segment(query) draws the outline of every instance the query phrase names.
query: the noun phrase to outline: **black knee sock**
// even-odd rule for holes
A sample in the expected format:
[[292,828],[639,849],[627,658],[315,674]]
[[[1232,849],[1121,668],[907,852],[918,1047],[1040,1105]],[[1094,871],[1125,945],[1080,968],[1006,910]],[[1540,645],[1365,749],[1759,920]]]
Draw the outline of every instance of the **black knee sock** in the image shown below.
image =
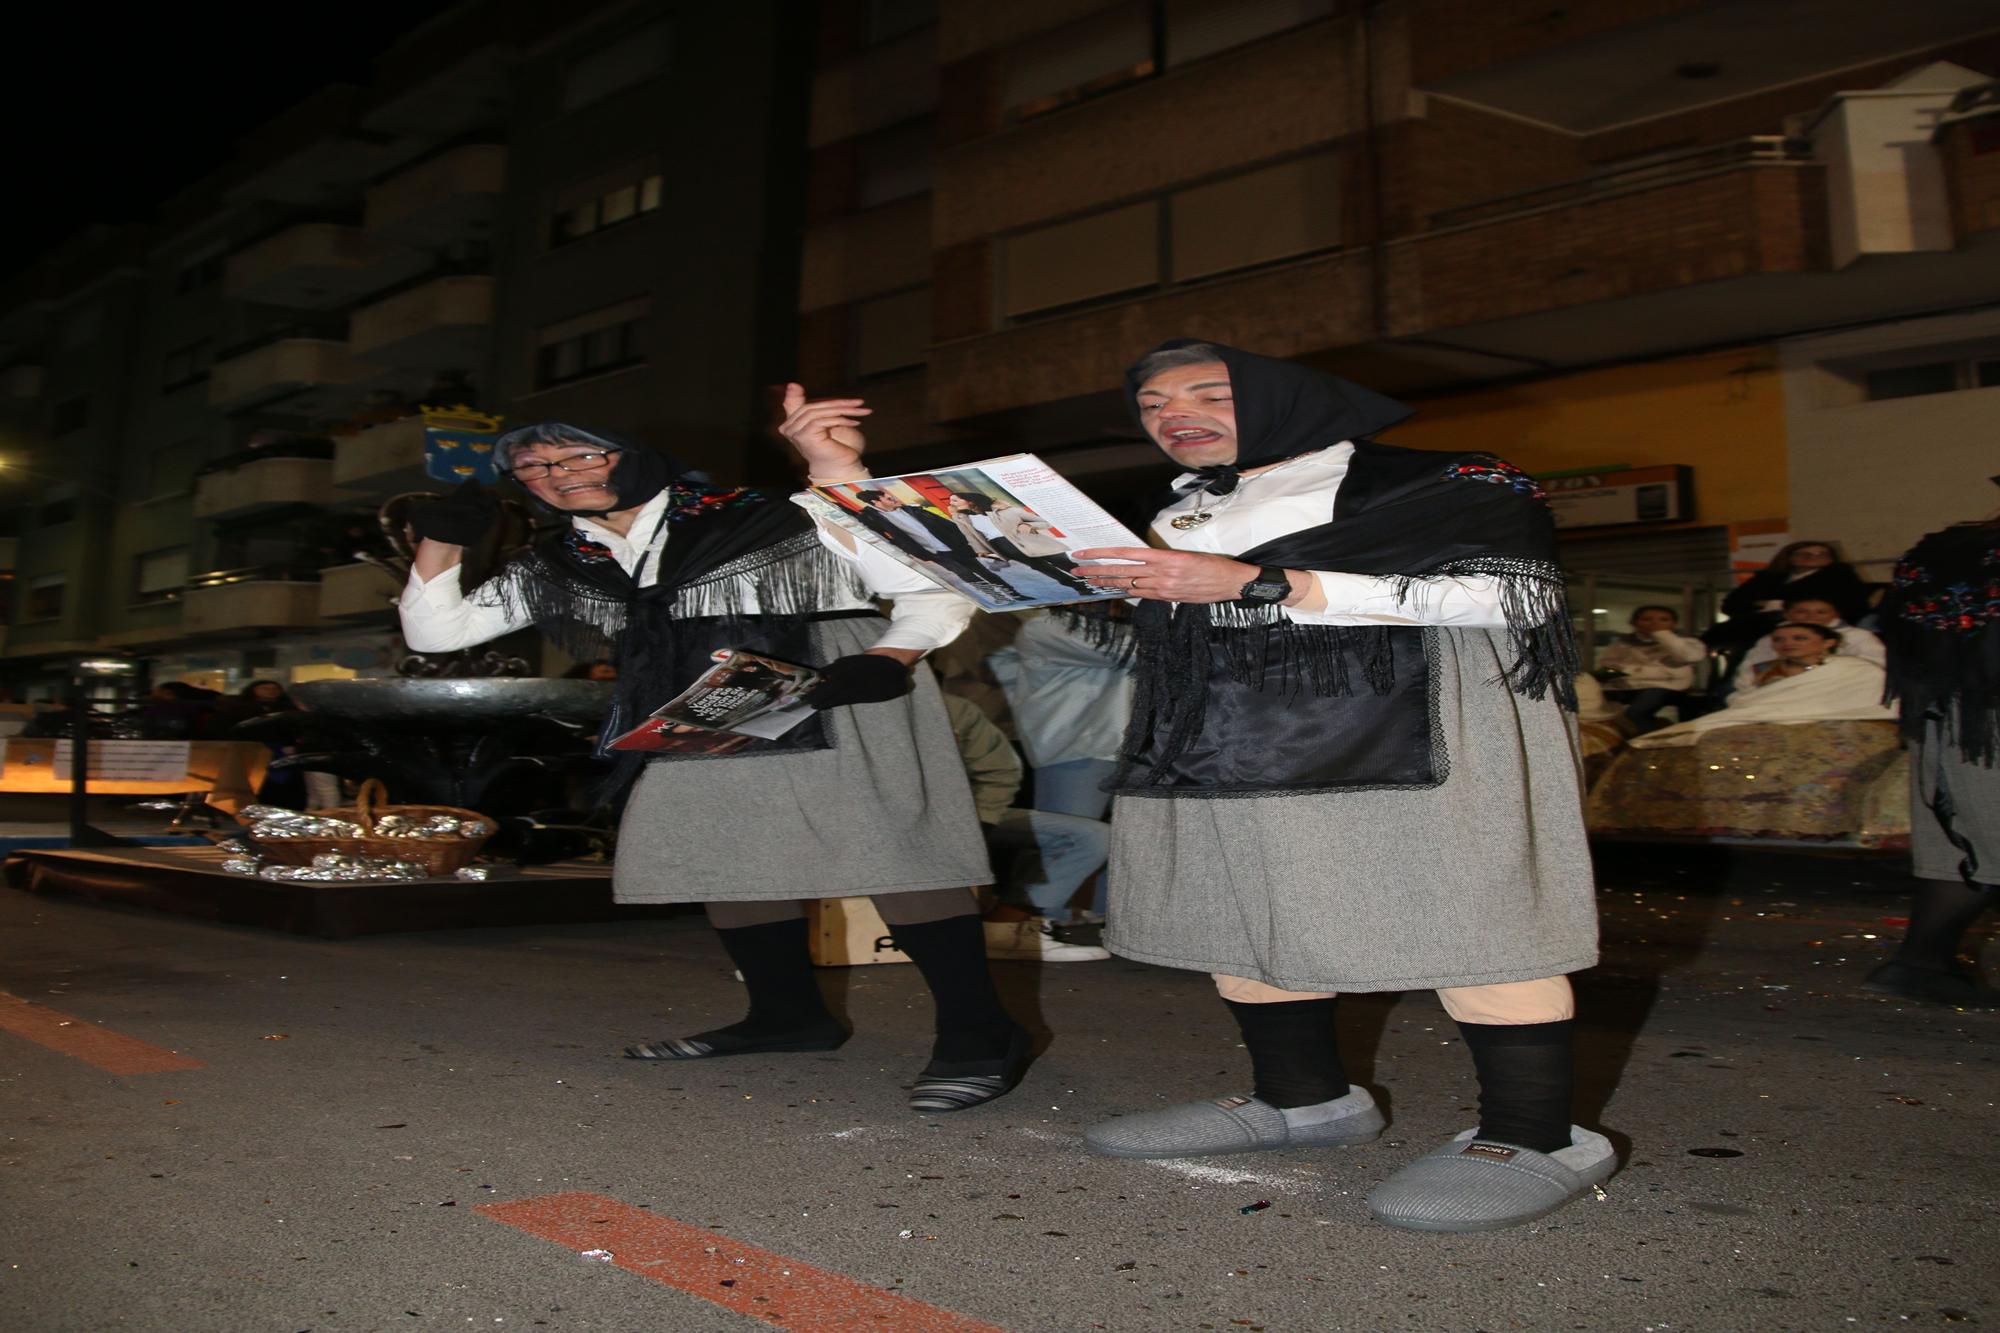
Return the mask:
[[1479,1138],[1548,1153],[1570,1146],[1573,1091],[1573,1019],[1536,1024],[1508,1025],[1457,1023],[1473,1057],[1480,1088]]
[[723,1030],[745,1037],[805,1030],[838,1028],[838,1023],[826,1006],[811,963],[807,919],[798,918],[738,928],[718,928],[717,934],[729,956],[743,976],[751,1003],[746,1019]]
[[1956,881],[1920,879],[1914,896],[1906,935],[1895,956],[1897,961],[1927,969],[1955,970],[1955,961],[1964,933],[1987,908],[1993,905],[2000,894],[1990,887],[1969,885]]
[[1346,1095],[1350,1087],[1338,1050],[1336,1024],[1337,996],[1316,999],[1262,1003],[1225,1002],[1237,1022],[1252,1062],[1256,1097],[1281,1109],[1314,1105]]
[[911,958],[927,983],[936,1005],[936,1036],[932,1056],[940,1061],[959,1062],[1003,1058],[1018,1027],[1004,1009],[994,986],[987,957],[983,920],[974,912],[933,921],[890,926],[895,945]]

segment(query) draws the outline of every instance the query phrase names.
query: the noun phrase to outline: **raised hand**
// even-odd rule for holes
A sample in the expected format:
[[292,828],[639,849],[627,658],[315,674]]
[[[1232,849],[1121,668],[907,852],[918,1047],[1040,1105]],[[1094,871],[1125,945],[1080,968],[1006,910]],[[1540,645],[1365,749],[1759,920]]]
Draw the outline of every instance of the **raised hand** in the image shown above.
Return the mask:
[[460,547],[476,545],[499,521],[501,513],[499,500],[493,492],[476,480],[468,479],[447,496],[418,501],[411,504],[407,519],[410,530],[418,539]]
[[867,445],[858,420],[872,412],[859,397],[808,401],[803,385],[787,382],[782,401],[783,419],[778,430],[799,452],[806,463],[809,477],[829,481],[859,478],[868,475],[860,459]]

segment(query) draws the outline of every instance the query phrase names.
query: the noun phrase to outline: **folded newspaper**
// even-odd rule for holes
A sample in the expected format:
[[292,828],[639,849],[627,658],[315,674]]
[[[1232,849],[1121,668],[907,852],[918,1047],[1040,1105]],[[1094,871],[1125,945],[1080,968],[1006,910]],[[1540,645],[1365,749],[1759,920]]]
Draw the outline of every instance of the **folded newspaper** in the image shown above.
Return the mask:
[[1072,574],[1071,550],[1147,544],[1035,455],[1017,454],[937,470],[814,487],[791,498],[811,513],[987,610],[1001,611],[1122,598],[1125,593],[1096,587]]
[[651,713],[644,722],[612,739],[605,748],[616,750],[716,755],[729,753],[780,737],[814,715],[805,695],[820,677],[812,669],[736,649],[723,649],[714,654],[716,664],[687,689]]

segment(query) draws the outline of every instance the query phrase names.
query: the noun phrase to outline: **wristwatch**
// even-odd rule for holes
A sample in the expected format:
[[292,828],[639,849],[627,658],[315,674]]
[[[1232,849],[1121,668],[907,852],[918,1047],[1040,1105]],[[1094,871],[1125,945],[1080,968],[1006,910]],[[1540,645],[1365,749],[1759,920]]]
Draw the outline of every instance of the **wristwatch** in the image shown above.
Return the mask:
[[1239,593],[1239,600],[1255,605],[1267,605],[1281,602],[1292,595],[1293,589],[1285,570],[1281,567],[1260,567],[1257,575],[1243,585]]

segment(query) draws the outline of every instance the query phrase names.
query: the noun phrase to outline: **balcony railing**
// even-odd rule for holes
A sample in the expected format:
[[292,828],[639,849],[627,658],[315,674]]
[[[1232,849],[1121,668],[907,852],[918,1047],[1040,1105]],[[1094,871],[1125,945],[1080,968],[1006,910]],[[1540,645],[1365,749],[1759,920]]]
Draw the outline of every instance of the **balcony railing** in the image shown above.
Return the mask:
[[1434,231],[1480,224],[1699,179],[1755,166],[1813,163],[1809,142],[1786,136],[1753,136],[1724,143],[1661,155],[1576,178],[1498,196],[1429,214],[1428,229]]
[[196,479],[192,513],[197,518],[214,519],[295,504],[323,504],[346,497],[333,489],[331,457],[308,458],[268,455],[229,468],[205,473]]
[[312,628],[320,625],[318,571],[294,566],[258,566],[204,572],[190,577],[183,603],[182,627],[188,635],[216,635],[259,629]]
[[505,146],[496,144],[467,144],[446,151],[410,167],[367,191],[365,225],[371,234],[402,244],[439,247],[487,230],[496,217],[505,181],[508,153]]

